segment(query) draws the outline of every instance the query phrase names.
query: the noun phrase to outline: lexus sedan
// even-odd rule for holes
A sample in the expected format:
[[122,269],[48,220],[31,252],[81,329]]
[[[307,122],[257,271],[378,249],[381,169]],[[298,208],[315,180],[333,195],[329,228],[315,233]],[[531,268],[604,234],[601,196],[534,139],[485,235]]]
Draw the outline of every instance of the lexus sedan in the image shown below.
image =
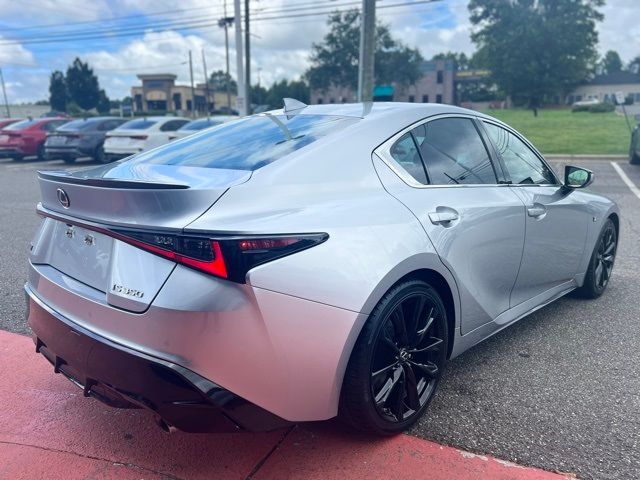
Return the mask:
[[72,121],[61,126],[47,136],[45,143],[45,154],[48,159],[62,159],[67,163],[73,163],[80,157],[91,157],[100,163],[106,163],[103,148],[106,132],[114,129],[126,122],[125,119],[114,117],[95,117]]
[[31,247],[28,284],[28,317],[38,352],[86,394],[113,406],[151,410],[162,429],[196,432],[274,429],[295,422],[323,420],[338,416],[353,427],[377,434],[392,434],[408,428],[427,410],[448,360],[572,290],[592,300],[605,292],[613,269],[620,223],[618,208],[611,200],[584,189],[594,180],[590,170],[567,166],[561,179],[522,134],[487,115],[447,105],[393,103],[309,106],[287,99],[285,109],[238,119],[112,164],[71,172],[39,172],[42,201],[36,210],[44,219]]
[[47,117],[45,118],[27,119],[15,122],[3,127],[0,131],[0,158],[4,157],[8,157],[18,161],[28,156],[36,156],[40,160],[45,160],[45,149],[44,145],[47,134],[70,120],[57,117]]

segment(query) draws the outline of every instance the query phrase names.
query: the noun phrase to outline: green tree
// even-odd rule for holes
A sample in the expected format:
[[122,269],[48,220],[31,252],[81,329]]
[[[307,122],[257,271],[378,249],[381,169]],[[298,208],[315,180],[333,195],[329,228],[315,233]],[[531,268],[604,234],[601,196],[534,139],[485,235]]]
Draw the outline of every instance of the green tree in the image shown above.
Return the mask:
[[623,64],[621,59],[619,55],[616,51],[608,50],[604,56],[601,63],[604,73],[613,73],[622,71]]
[[470,68],[470,58],[467,57],[465,53],[461,52],[457,52],[447,51],[449,52],[441,53],[437,54],[432,57],[432,61],[443,60],[452,60],[455,62],[457,69],[462,70],[466,70]]
[[88,64],[82,62],[77,56],[73,63],[68,67],[66,75],[66,82],[69,98],[82,109],[87,110],[97,107],[100,98],[100,91],[98,79]]
[[637,56],[629,62],[627,69],[628,71],[633,73],[640,74],[640,56]]
[[283,98],[293,98],[307,104],[309,102],[310,94],[308,85],[303,81],[293,81],[281,80],[280,82],[276,82],[268,89],[265,103],[269,105],[272,108],[283,108]]
[[210,86],[213,91],[222,92],[226,92],[226,87],[228,81],[232,93],[237,93],[237,82],[229,75],[225,72],[221,70],[218,70],[211,73],[209,79]]
[[604,18],[597,8],[604,4],[604,0],[475,0],[469,2],[470,19],[475,28],[471,38],[483,52],[487,66],[491,70],[493,79],[501,90],[505,91],[516,103],[525,104],[537,115],[538,108],[547,100],[556,96],[563,96],[589,77],[597,60],[596,46],[598,41],[596,23]]
[[96,106],[98,113],[102,114],[106,114],[110,113],[111,107],[111,102],[106,93],[103,89],[100,89],[99,94],[99,98],[98,102]]
[[[313,44],[310,59],[311,66],[305,75],[311,88],[328,89],[331,85],[357,87],[360,33],[360,14],[358,10],[341,11],[330,14],[328,21],[329,30],[322,42]],[[421,76],[420,65],[423,59],[419,51],[406,46],[391,36],[388,26],[378,23],[376,29],[375,64],[374,68],[376,84],[395,84],[405,85],[413,83]]]
[[49,97],[49,103],[53,111],[66,112],[67,102],[67,89],[64,74],[60,71],[57,70],[52,72],[50,76]]

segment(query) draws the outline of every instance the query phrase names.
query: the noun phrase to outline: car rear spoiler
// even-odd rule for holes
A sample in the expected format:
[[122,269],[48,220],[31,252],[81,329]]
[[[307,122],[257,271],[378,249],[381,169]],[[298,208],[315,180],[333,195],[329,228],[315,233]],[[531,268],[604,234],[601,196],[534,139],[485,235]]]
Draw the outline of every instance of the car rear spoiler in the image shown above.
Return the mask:
[[102,178],[84,178],[73,175],[67,172],[59,171],[38,171],[38,178],[45,180],[49,180],[69,184],[82,185],[103,188],[126,189],[143,189],[166,190],[170,190],[189,189],[190,187],[184,184],[172,184],[147,180],[143,181]]

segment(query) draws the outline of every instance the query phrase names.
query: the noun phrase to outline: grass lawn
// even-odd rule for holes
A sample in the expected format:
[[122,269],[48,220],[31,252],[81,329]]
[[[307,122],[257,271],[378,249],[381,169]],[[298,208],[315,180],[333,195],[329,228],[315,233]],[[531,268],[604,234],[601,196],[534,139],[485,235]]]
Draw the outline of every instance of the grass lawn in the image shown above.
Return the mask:
[[[520,109],[510,110],[491,110],[484,113],[496,117],[520,132],[544,154],[628,154],[630,134],[624,118],[614,112],[608,113],[593,113],[585,112],[573,113],[568,109],[560,109],[540,110],[538,117],[534,117],[532,111]],[[634,124],[633,116],[629,121]]]

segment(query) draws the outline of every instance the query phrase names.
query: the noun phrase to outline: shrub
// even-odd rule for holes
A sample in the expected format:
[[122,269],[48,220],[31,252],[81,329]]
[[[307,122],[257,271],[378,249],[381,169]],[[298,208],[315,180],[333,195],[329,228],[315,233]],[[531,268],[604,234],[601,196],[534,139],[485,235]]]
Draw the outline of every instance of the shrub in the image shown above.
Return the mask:
[[602,103],[596,104],[589,106],[588,111],[591,113],[605,113],[612,112],[615,110],[615,106],[611,103],[606,102]]

